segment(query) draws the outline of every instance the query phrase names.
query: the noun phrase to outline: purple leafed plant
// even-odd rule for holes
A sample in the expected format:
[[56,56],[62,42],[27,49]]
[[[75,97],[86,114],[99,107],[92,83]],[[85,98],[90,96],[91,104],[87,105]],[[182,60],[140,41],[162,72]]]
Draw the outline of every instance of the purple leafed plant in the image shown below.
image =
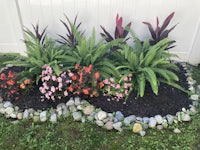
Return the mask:
[[[147,25],[152,37],[152,39],[150,39],[150,44],[153,45],[157,43],[163,39],[168,37],[168,34],[175,28],[177,24],[172,27],[173,28],[167,29],[166,29],[174,15],[174,12],[172,12],[164,21],[161,27],[159,25],[159,20],[157,16],[156,22],[156,26],[155,31],[152,26],[149,22],[142,22]],[[170,45],[176,42],[177,41],[173,41],[168,44]],[[171,46],[166,49],[172,48],[175,46]]]

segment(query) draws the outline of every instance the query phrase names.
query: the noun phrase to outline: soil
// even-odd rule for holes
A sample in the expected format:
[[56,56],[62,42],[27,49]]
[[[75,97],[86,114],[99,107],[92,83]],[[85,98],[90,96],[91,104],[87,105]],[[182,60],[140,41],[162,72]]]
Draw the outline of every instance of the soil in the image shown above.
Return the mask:
[[[181,91],[166,84],[162,83],[161,83],[159,87],[159,91],[158,96],[154,94],[149,86],[146,87],[144,97],[137,97],[137,92],[133,91],[125,103],[122,99],[121,101],[116,101],[112,100],[108,101],[108,97],[103,96],[101,95],[97,97],[93,98],[89,98],[81,97],[81,99],[85,99],[87,100],[93,105],[97,108],[101,108],[103,110],[107,112],[113,112],[120,111],[126,116],[134,114],[134,115],[142,117],[146,116],[147,117],[158,115],[158,114],[163,116],[169,114],[174,115],[184,107],[184,108],[188,108],[191,103],[193,103],[189,99],[187,94]],[[11,102],[15,105],[18,106],[23,110],[27,108],[33,108],[36,110],[40,109],[41,110],[46,110],[46,109],[51,107],[55,108],[59,103],[63,102],[67,102],[70,98],[70,96],[55,102],[50,101],[46,100],[42,102],[40,99],[41,94],[39,90],[38,91],[39,86],[35,86],[34,90],[29,93],[30,94],[25,95],[21,94],[19,100]],[[176,73],[178,74],[179,80],[178,84],[185,88],[185,89],[189,89],[186,80],[185,71],[179,64],[180,71]],[[11,69],[14,71],[19,72],[21,68],[13,67],[9,69]]]

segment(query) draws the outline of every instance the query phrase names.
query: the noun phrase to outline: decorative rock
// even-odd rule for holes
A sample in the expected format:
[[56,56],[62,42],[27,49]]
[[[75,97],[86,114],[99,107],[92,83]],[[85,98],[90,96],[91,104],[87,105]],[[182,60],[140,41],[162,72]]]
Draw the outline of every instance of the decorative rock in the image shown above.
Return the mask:
[[147,117],[143,117],[143,121],[146,125],[149,121],[149,118]]
[[97,115],[98,119],[98,120],[102,120],[106,118],[107,117],[107,113],[103,111],[99,111]]
[[59,118],[63,115],[63,111],[61,110],[60,109],[57,113],[58,118]]
[[12,113],[11,112],[10,117],[14,119],[18,117],[17,116],[15,113]]
[[146,132],[145,131],[141,131],[139,132],[142,137],[145,136]]
[[94,116],[92,115],[88,116],[87,115],[87,119],[92,122],[94,120]]
[[112,130],[113,128],[113,122],[112,121],[108,121],[105,125],[105,128],[108,130]]
[[41,122],[45,122],[47,119],[47,111],[42,111],[40,114],[40,120]]
[[173,116],[169,114],[166,115],[167,120],[170,125],[172,124],[174,120],[174,116]]
[[142,122],[143,119],[140,117],[136,117],[136,121],[141,122]]
[[135,123],[133,126],[133,131],[134,133],[138,133],[143,130],[142,125],[139,123]]
[[70,113],[71,112],[76,112],[77,110],[76,106],[73,105],[69,106]]
[[82,116],[81,112],[73,112],[72,115],[75,121],[80,121],[82,118]]
[[34,109],[33,108],[29,108],[28,110],[29,114],[33,114],[34,113]]
[[196,91],[199,95],[200,93],[200,86],[199,84],[196,88]]
[[66,104],[65,103],[61,103],[57,105],[56,108],[59,109],[61,108],[62,110],[64,106],[65,108],[66,106]]
[[15,106],[14,109],[15,111],[19,111],[19,107],[17,106]]
[[198,101],[192,101],[192,105],[194,106],[198,106]]
[[27,119],[29,115],[28,110],[26,108],[25,111],[23,113],[23,119]]
[[73,106],[74,105],[74,101],[75,100],[71,99],[65,104],[68,106]]
[[76,106],[80,105],[81,101],[80,103],[80,98],[79,97],[75,97],[74,102],[74,103]]
[[160,130],[164,129],[163,128],[163,126],[161,125],[157,125],[157,129]]
[[33,121],[35,122],[39,122],[40,120],[40,116],[36,115],[38,116],[33,116]]
[[95,109],[94,106],[90,105],[88,106],[83,109],[83,113],[86,115],[90,115],[94,110]]
[[177,128],[176,127],[173,131],[174,133],[179,134],[182,132]]
[[149,124],[148,124],[150,128],[154,128],[155,127],[157,122],[155,118],[154,117],[150,117]]
[[82,123],[85,123],[86,120],[85,117],[82,117],[81,120]]
[[162,119],[161,115],[157,115],[154,117],[156,120],[157,124],[162,124],[163,122],[163,117]]
[[190,99],[191,98],[193,100],[198,100],[198,95],[197,94],[191,95]]
[[57,122],[57,116],[54,112],[54,114],[51,114],[50,118],[50,122],[55,123]]
[[117,111],[115,115],[116,118],[120,121],[122,121],[124,118],[124,116],[121,111]]
[[5,112],[5,108],[0,108],[0,113],[4,114]]
[[70,114],[69,110],[66,108],[64,109],[63,109],[62,113],[64,117],[68,117]]
[[131,115],[127,117],[124,119],[124,124],[128,126],[131,125],[135,120],[136,122],[136,116],[135,115]]
[[168,126],[167,120],[165,119],[164,118],[162,125],[164,128],[167,128]]
[[99,120],[96,120],[96,124],[99,126],[103,126],[104,125],[103,121]]
[[18,113],[17,115],[17,119],[21,120],[22,118],[23,120],[23,114],[22,113]]
[[117,131],[122,131],[122,127],[121,129],[122,125],[122,122],[118,122],[113,124],[114,129],[119,130]]
[[83,105],[78,105],[77,108],[79,110],[83,110],[84,109]]
[[192,104],[190,108],[190,113],[192,114],[196,114],[197,113],[196,109]]
[[183,114],[182,117],[182,121],[183,121],[187,122],[191,120],[191,118],[189,114]]
[[13,113],[14,112],[14,108],[10,107],[7,107],[5,110],[5,114],[9,115]]
[[6,108],[8,107],[12,107],[12,103],[10,101],[6,101],[3,106]]

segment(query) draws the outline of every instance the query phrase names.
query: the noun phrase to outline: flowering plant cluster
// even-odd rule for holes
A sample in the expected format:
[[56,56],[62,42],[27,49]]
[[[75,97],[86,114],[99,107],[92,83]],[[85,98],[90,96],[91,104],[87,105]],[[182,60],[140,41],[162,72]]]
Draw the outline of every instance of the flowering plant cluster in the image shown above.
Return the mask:
[[100,73],[94,69],[92,64],[91,64],[88,66],[81,66],[78,64],[76,64],[74,68],[75,69],[74,73],[69,73],[69,77],[71,78],[71,84],[68,89],[70,89],[68,90],[74,94],[78,95],[82,94],[87,95],[91,97],[97,96],[99,95],[99,91],[104,85],[102,81],[101,80]]
[[132,74],[128,74],[130,75],[124,77],[124,76],[119,80],[117,80],[113,78],[111,78],[103,80],[104,88],[103,87],[103,92],[105,96],[114,96],[114,99],[118,101],[122,99],[126,99],[125,100],[129,97],[128,96],[132,89]]
[[13,101],[11,100],[18,100],[19,98],[19,90],[18,83],[16,81],[17,76],[15,72],[13,72],[10,70],[7,71],[0,74],[0,97],[1,97],[4,99]]
[[33,83],[34,82],[29,79],[26,79],[22,80],[22,81],[19,86],[21,90],[21,92],[26,93],[30,91],[33,87],[32,85]]
[[[44,100],[45,98],[49,100],[55,101],[56,99],[60,99],[64,97],[68,96],[68,88],[71,81],[69,78],[67,73],[65,72],[61,72],[59,76],[57,76],[55,75],[53,70],[50,66],[46,65],[44,65],[41,77],[42,85],[39,89],[43,96],[41,96],[41,99]],[[69,75],[70,73],[72,71],[69,71]]]

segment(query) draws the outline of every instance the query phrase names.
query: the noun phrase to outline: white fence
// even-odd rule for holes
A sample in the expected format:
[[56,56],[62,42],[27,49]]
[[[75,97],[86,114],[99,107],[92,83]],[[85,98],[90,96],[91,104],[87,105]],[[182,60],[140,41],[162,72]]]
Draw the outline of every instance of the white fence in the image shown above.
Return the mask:
[[115,18],[117,13],[122,16],[124,25],[131,21],[132,23],[132,27],[140,38],[143,39],[150,36],[147,27],[141,22],[148,21],[155,25],[157,15],[160,20],[160,24],[171,12],[175,11],[175,15],[170,24],[169,27],[179,23],[175,29],[168,36],[176,41],[176,47],[171,51],[179,55],[181,61],[186,61],[195,64],[200,63],[200,0],[194,0],[191,1],[187,0],[0,0],[0,52],[19,52],[24,53],[25,47],[21,39],[23,39],[22,26],[25,26],[32,29],[31,24],[35,24],[39,22],[40,26],[43,28],[48,25],[48,32],[51,37],[58,38],[57,34],[65,34],[65,30],[59,19],[64,19],[64,12],[72,21],[78,13],[78,21],[83,23],[81,27],[87,34],[91,33],[92,28],[95,26],[97,37],[100,37],[100,25],[102,25],[113,34],[115,25]]

